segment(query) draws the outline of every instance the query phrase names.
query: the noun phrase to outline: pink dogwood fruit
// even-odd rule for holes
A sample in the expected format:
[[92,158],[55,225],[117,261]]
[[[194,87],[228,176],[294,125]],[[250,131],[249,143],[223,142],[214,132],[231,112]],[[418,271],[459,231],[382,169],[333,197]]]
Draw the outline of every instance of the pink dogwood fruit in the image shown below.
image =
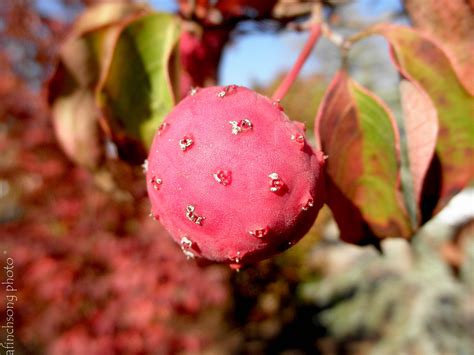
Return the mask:
[[325,157],[319,152],[315,153],[305,139],[303,124],[289,120],[279,104],[247,88],[232,86],[195,89],[174,108],[157,131],[149,154],[147,166],[147,186],[152,208],[151,214],[162,223],[189,258],[200,257],[237,266],[259,261],[284,250],[299,240],[311,227],[323,203],[324,190],[322,169]]

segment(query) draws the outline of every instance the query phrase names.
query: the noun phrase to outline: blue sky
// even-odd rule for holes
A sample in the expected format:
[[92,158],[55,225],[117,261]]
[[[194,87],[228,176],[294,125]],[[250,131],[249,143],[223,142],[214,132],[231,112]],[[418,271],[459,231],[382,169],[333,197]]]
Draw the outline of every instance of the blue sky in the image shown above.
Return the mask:
[[[277,35],[270,33],[257,33],[236,38],[230,46],[226,49],[221,66],[221,80],[223,84],[232,83],[249,86],[253,83],[265,84],[272,80],[277,74],[290,70],[298,55],[300,50],[308,36],[306,33],[300,33],[292,31],[284,31]],[[359,0],[354,3],[353,7],[364,13],[370,13],[373,18],[394,9],[400,8],[400,1],[396,0],[383,1],[365,0]],[[328,42],[323,39],[313,52],[310,58],[303,68],[302,75],[319,71],[321,67],[318,57],[328,57],[321,52],[335,50]]]

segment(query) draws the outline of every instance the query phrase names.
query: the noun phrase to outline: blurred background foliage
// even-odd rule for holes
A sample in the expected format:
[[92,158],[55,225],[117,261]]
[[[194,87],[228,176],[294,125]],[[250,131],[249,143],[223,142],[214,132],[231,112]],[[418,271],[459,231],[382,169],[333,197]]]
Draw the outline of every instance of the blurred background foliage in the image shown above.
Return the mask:
[[[0,8],[0,250],[6,251],[1,258],[13,257],[18,301],[15,305],[15,346],[18,354],[420,354],[438,355],[473,354],[474,343],[474,213],[466,202],[461,218],[444,213],[423,228],[409,245],[405,240],[385,240],[381,246],[382,254],[371,247],[360,247],[339,242],[337,228],[328,209],[324,208],[309,234],[293,248],[274,258],[246,268],[237,273],[224,266],[186,260],[162,228],[148,216],[149,208],[141,169],[110,160],[106,162],[108,170],[92,173],[71,163],[59,147],[52,130],[51,114],[46,102],[45,84],[52,73],[60,42],[65,39],[73,19],[86,7],[100,1],[88,0],[61,0],[56,2],[62,10],[56,16],[40,11],[42,0],[2,1]],[[339,60],[336,53],[328,49],[316,73],[300,77],[282,103],[290,117],[306,122],[310,133],[315,113]],[[399,110],[397,75],[387,60],[385,47],[364,41],[354,52],[352,72],[356,78]],[[376,21],[369,12],[354,14],[348,6],[337,7],[340,30]],[[254,85],[257,91],[270,95],[281,80],[283,74],[270,83]],[[406,14],[397,10],[391,17],[407,24]],[[448,208],[455,208],[461,199],[455,199]]]

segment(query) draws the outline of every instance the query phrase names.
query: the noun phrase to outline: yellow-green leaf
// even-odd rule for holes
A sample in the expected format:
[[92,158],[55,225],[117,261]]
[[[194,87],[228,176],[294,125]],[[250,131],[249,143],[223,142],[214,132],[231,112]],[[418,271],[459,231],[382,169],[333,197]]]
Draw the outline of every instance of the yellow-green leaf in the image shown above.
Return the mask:
[[120,124],[127,134],[149,146],[156,130],[167,113],[171,110],[175,103],[173,88],[170,82],[169,65],[180,35],[180,24],[178,18],[170,14],[154,13],[145,16],[131,23],[123,29],[118,39],[110,66],[98,91],[99,102],[109,120]]

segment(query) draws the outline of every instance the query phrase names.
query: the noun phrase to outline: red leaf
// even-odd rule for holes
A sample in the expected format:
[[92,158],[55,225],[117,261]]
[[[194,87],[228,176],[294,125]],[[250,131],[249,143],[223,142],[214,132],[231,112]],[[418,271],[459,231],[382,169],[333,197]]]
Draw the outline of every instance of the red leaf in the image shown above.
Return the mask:
[[422,189],[426,174],[434,153],[438,131],[438,121],[437,112],[429,96],[415,83],[403,79],[400,84],[401,100],[405,130],[407,138],[407,142],[409,166],[412,179],[414,196],[417,206],[420,204]]
[[333,212],[333,216],[340,230],[341,239],[348,243],[360,245],[375,244],[376,246],[379,242],[378,237],[373,232],[368,224],[364,219],[356,205],[343,194],[339,188],[335,185],[330,176],[326,173],[325,179],[326,191],[326,203]]

